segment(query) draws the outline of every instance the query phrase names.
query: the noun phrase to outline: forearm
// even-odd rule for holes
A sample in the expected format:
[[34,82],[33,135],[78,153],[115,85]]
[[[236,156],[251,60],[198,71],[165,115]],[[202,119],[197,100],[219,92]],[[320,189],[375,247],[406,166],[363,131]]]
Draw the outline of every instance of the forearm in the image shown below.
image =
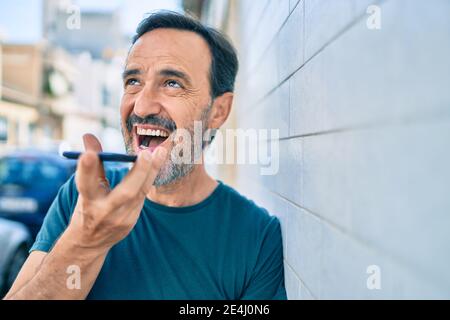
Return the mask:
[[4,299],[16,299],[20,300],[35,299],[85,299],[89,293],[103,265],[108,250],[96,250],[79,247],[68,229],[66,230],[46,257],[41,266],[33,278],[17,291],[7,295]]

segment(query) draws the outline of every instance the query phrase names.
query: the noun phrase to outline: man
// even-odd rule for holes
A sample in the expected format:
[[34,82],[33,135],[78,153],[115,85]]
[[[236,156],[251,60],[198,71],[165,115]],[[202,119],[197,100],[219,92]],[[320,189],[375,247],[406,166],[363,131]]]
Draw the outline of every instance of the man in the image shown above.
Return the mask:
[[238,64],[234,48],[220,33],[192,19],[173,12],[158,12],[143,20],[139,26],[127,59],[123,74],[124,92],[121,104],[121,124],[127,152],[139,156],[130,172],[121,170],[105,171],[96,154],[102,147],[93,135],[84,135],[86,152],[80,157],[76,174],[61,189],[50,209],[28,259],[5,299],[285,299],[281,232],[278,220],[222,182],[214,180],[206,173],[203,163],[178,163],[172,153],[178,142],[176,131],[183,129],[192,134],[195,120],[213,131],[219,128],[229,115],[233,99],[233,90]]

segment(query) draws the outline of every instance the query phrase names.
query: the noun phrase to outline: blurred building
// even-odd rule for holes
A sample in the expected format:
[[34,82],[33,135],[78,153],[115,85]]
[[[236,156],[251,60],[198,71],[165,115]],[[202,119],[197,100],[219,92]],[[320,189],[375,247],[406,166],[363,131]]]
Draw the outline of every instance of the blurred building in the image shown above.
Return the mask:
[[[120,96],[120,70],[118,66],[111,63],[91,59],[89,53],[76,56],[70,54],[63,49],[44,44],[30,45],[2,44],[2,98],[0,106],[0,122],[4,132],[2,136],[3,145],[11,147],[56,147],[62,140],[75,147],[81,147],[81,136],[83,132],[91,132],[99,136],[105,126],[117,127],[118,123],[117,107]],[[114,77],[113,72],[118,81],[111,81]]]
[[81,10],[74,1],[66,0],[44,0],[43,19],[44,36],[49,42],[65,49],[72,54],[78,54],[86,52],[90,53],[93,59],[98,60],[105,58],[108,59],[117,52],[121,51],[128,46],[128,40],[123,34],[120,28],[120,16],[117,9],[85,9]]
[[[122,91],[121,74],[122,66],[126,53],[126,38],[121,34],[119,15],[115,10],[80,10],[71,1],[53,0],[47,0],[43,2],[44,20],[44,35],[47,40],[49,49],[47,53],[49,60],[53,62],[49,72],[55,76],[57,82],[65,78],[69,81],[70,94],[53,102],[53,110],[63,116],[63,139],[75,148],[81,148],[81,135],[89,131],[101,137],[106,132],[111,133],[103,139],[106,149],[118,151],[123,149],[121,140],[117,141],[119,121],[119,104]],[[79,13],[79,26],[73,19]]]
[[[118,111],[122,87],[120,76],[121,70],[121,64],[116,59],[107,62],[93,59],[87,51],[81,54],[71,54],[61,48],[52,47],[47,52],[47,59],[48,63],[46,72],[45,101],[51,108],[52,112],[61,116],[62,120],[61,126],[63,139],[74,148],[82,148],[82,143],[81,137],[83,133],[89,132],[101,136],[105,128],[118,128],[119,122],[119,116]],[[107,146],[110,148],[115,146]]]
[[0,147],[6,148],[25,147],[56,147],[60,142],[64,142],[74,148],[82,148],[82,133],[92,132],[103,139],[107,150],[122,151],[123,145],[118,128],[119,124],[119,103],[122,92],[121,73],[126,50],[123,44],[117,12],[82,12],[82,28],[78,29],[69,28],[66,23],[70,15],[71,1],[55,0],[43,1],[44,21],[44,40],[38,44],[19,45],[15,44],[2,44],[2,51],[0,118]]
[[44,62],[43,59],[43,48],[42,44],[30,45],[2,44],[2,65],[1,72],[2,84],[1,82],[0,120],[3,134],[1,134],[0,145],[13,147],[12,146],[24,147],[40,143],[46,140],[61,139],[60,117],[52,113],[48,106],[43,103],[42,87]]

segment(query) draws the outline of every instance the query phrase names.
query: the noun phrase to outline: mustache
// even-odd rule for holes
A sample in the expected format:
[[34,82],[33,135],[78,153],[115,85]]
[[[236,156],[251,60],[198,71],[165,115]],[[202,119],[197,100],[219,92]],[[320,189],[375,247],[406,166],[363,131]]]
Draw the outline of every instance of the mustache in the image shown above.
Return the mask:
[[131,133],[134,125],[137,124],[148,124],[162,127],[170,132],[172,132],[176,130],[176,124],[172,120],[164,118],[154,115],[150,115],[144,118],[142,118],[134,114],[132,114],[127,118],[126,125],[127,129],[129,133]]

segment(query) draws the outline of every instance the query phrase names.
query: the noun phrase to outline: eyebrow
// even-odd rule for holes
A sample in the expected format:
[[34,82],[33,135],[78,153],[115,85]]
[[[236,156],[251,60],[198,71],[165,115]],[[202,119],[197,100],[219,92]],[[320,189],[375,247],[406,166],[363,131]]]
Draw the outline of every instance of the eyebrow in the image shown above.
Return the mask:
[[128,69],[124,71],[123,71],[122,75],[122,79],[124,80],[128,77],[132,75],[138,75],[142,74],[141,70],[139,69]]
[[166,68],[159,71],[159,75],[167,77],[176,77],[181,79],[187,82],[188,85],[192,85],[190,84],[192,83],[190,78],[185,72],[178,70],[170,68]]
[[[161,76],[170,77],[176,77],[181,79],[187,82],[188,86],[189,85],[193,84],[190,78],[185,72],[171,68],[166,68],[161,70],[157,73]],[[133,68],[135,69],[128,69],[123,71],[122,75],[122,79],[124,80],[128,77],[134,75],[141,75],[143,72],[139,69]]]

